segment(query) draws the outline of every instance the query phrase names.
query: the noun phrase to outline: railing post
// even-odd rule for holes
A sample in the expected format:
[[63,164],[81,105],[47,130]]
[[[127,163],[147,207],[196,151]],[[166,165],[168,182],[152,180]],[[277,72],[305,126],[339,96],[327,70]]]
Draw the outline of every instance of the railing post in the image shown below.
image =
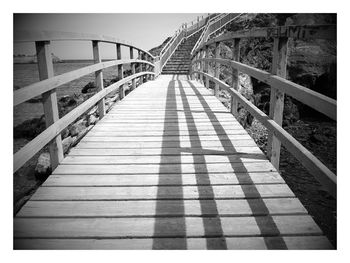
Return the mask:
[[[131,63],[131,68],[132,74],[133,76],[136,72],[135,67],[135,63]],[[130,59],[134,59],[134,52],[133,47],[130,47]],[[134,79],[132,79],[132,90],[136,88],[136,80]]]
[[[215,78],[220,78],[220,65],[217,61],[215,64]],[[215,44],[215,58],[220,58],[220,53],[219,44],[221,43],[217,42]],[[219,84],[215,83],[215,86],[214,95],[218,97],[219,95]]]
[[[101,63],[102,61],[101,54],[100,56],[99,42],[97,41],[92,41],[93,49],[93,53],[94,63]],[[103,75],[102,70],[100,70],[95,72],[95,84],[97,88],[97,92],[103,90],[104,86],[103,85]],[[106,112],[105,107],[104,98],[99,101],[98,106],[99,115],[99,119],[102,119],[105,115]]]
[[[232,60],[239,62],[240,58],[240,39],[236,38],[233,40],[232,47]],[[239,71],[234,68],[232,68],[232,88],[236,90],[238,90],[239,86]],[[231,97],[231,112],[234,116],[238,116],[238,111],[237,113],[238,107],[238,103],[237,98],[235,98],[232,94]]]
[[[142,59],[142,53],[139,49],[138,54],[138,56],[141,61]],[[140,72],[144,71],[143,70],[143,65],[141,62],[139,66]],[[143,76],[140,76],[139,80],[140,78],[140,84],[143,84]]]
[[[272,69],[271,73],[279,76],[286,79],[287,58],[288,46],[288,38],[274,38],[273,55]],[[272,119],[278,124],[282,127],[284,104],[284,93],[273,87],[271,87],[270,100],[270,109],[269,114],[271,119]],[[269,158],[271,162],[277,170],[279,169],[280,153],[281,142],[276,138],[270,130],[269,132],[267,153]]]
[[[40,80],[48,79],[54,76],[53,65],[50,45],[50,41],[35,41],[36,47],[37,58],[38,64],[39,76]],[[45,118],[46,127],[48,127],[60,119],[59,118],[57,100],[56,89],[52,90],[42,94],[42,98]],[[63,152],[61,135],[59,133],[52,141],[49,146],[50,158],[52,171],[56,168],[63,158]]]
[[[124,78],[124,74],[123,65],[118,65],[118,77],[120,80]],[[120,100],[124,98],[125,96],[124,84],[119,87],[119,98]],[[116,45],[117,59],[120,60],[121,60],[121,44],[117,43]]]
[[[199,64],[200,70],[202,73],[204,70],[203,64],[204,65],[203,61],[202,60]],[[203,75],[201,73],[199,76],[199,82],[203,84],[204,83],[203,79]],[[200,59],[203,58],[204,53],[202,49],[201,51],[200,49],[199,56]]]
[[[208,75],[209,73],[209,63],[207,60],[205,63],[205,71]],[[209,58],[209,46],[206,46],[205,53],[205,57],[208,58]],[[206,77],[206,85],[205,83],[206,88],[210,89],[209,88],[209,79],[210,78]]]

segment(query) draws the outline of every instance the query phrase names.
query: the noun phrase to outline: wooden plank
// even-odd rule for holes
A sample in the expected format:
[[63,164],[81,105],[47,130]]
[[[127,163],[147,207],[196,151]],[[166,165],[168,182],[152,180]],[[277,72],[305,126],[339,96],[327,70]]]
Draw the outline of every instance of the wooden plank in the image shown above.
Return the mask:
[[[103,78],[103,74],[102,70],[100,70],[95,72],[95,83],[97,90],[97,92],[101,91],[104,89]],[[101,54],[100,56],[99,42],[97,41],[92,41],[94,63],[101,63],[102,61]],[[99,118],[100,120],[105,116],[106,112],[105,105],[105,101],[103,97],[98,103],[98,108]]]
[[228,149],[232,148],[231,151],[234,151],[234,148],[238,146],[247,146],[251,147],[256,146],[255,142],[251,139],[244,139],[246,140],[229,141],[231,140],[221,141],[202,141],[196,145],[191,145],[194,144],[190,141],[171,141],[167,142],[157,141],[151,141],[129,142],[88,142],[82,141],[75,147],[78,148],[94,149],[97,148],[109,149],[116,148],[126,149],[141,148],[178,148],[176,147],[187,148],[185,147],[192,148],[217,147],[223,146]]
[[135,156],[140,155],[161,155],[165,156],[169,155],[190,154],[196,154],[202,155],[206,154],[225,155],[242,153],[257,154],[261,154],[262,152],[257,146],[251,147],[236,147],[227,149],[227,148],[221,146],[219,147],[193,148],[187,147],[189,148],[138,148],[132,149],[122,148],[118,149],[114,148],[95,148],[91,149],[87,148],[72,148],[69,154],[70,156],[74,155],[78,156],[89,155],[95,156],[99,155],[108,156],[120,156],[131,155]]
[[149,174],[147,175],[143,174],[121,175],[110,174],[106,175],[100,174],[93,175],[83,174],[79,175],[69,174],[56,174],[52,175],[44,182],[43,186],[163,186],[180,185],[178,184],[187,185],[226,185],[230,184],[232,185],[243,184],[280,184],[285,182],[277,172],[258,172],[256,173],[208,173],[206,180],[197,181],[199,175],[193,174],[182,174],[180,183],[178,174]]
[[[211,200],[188,200],[132,201],[28,201],[17,215],[16,218],[27,217],[116,217],[137,217],[190,216],[255,216],[293,214],[307,214],[306,210],[297,198],[286,198],[274,199],[231,200],[216,200],[214,207]],[[164,207],[164,209],[157,211],[157,206]],[[205,206],[208,209],[200,209]],[[178,209],[182,207],[185,209]]]
[[[145,238],[139,239],[135,238],[123,239],[41,239],[22,239],[15,239],[14,244],[15,249],[62,249],[66,250],[87,249],[98,249],[129,250],[133,249],[137,250],[152,249],[184,249],[184,238],[163,238],[155,239]],[[236,250],[240,249],[247,250],[257,250],[268,249],[266,242],[273,244],[277,247],[283,242],[287,249],[294,249],[298,250],[305,249],[323,249],[334,249],[325,236],[285,236],[283,237],[244,237],[234,238],[230,237],[222,238],[186,238],[185,248],[190,249],[208,249],[208,244],[222,244],[224,240],[228,249]]]
[[192,164],[207,163],[231,163],[266,162],[266,158],[264,154],[247,154],[225,155],[205,155],[201,156],[189,154],[184,155],[172,156],[161,156],[163,155],[155,156],[69,156],[65,157],[61,164],[128,164],[132,165],[137,164],[183,164],[188,163]]
[[[215,77],[219,79],[220,77],[220,63],[216,62],[215,65],[215,71],[214,73]],[[220,49],[219,47],[220,43],[218,42],[216,43],[215,44],[215,58],[220,58]],[[219,85],[215,83],[214,94],[218,99],[219,93]]]
[[138,187],[140,186],[118,187],[40,187],[32,197],[31,201],[78,200],[171,200],[194,199],[198,200],[207,199],[244,199],[251,198],[294,197],[294,195],[286,184],[263,184],[259,185],[223,185],[201,186],[150,186]]
[[[52,58],[50,45],[50,41],[42,41],[40,42],[35,42],[38,64],[39,77],[41,81],[42,80],[52,78],[54,75]],[[59,119],[56,90],[54,89],[49,91],[42,94],[42,99],[43,107],[45,118],[46,128],[50,127],[54,123],[59,120]],[[63,152],[61,134],[55,135],[49,145],[51,168],[54,169],[56,168],[63,158]]]
[[171,142],[190,141],[194,143],[199,143],[202,141],[222,141],[220,142],[231,141],[248,140],[252,138],[247,134],[240,134],[238,135],[230,135],[196,136],[153,136],[145,137],[141,136],[137,137],[136,136],[130,137],[103,137],[99,136],[97,137],[91,136],[87,136],[80,141],[85,142],[165,142]]
[[126,137],[133,136],[137,137],[142,136],[143,138],[155,136],[163,136],[165,140],[167,136],[194,136],[217,135],[215,136],[222,135],[243,135],[247,133],[242,129],[234,129],[222,131],[215,131],[214,129],[208,130],[200,130],[169,130],[164,131],[160,130],[139,130],[133,131],[129,130],[109,131],[104,131],[92,130],[83,138],[96,137]]
[[53,173],[54,174],[62,174],[66,173],[75,174],[136,174],[153,174],[158,172],[171,174],[177,171],[180,173],[205,173],[203,174],[214,172],[257,172],[276,171],[272,164],[267,161],[266,162],[230,163],[220,163],[198,164],[149,164],[145,165],[141,164],[130,166],[132,165],[112,165],[114,164],[106,165],[59,165]]
[[[296,216],[282,216],[262,217],[261,220],[269,221],[273,220],[274,224],[266,225],[263,230],[263,233],[254,217],[221,217],[221,222],[222,230],[219,228],[214,228],[210,231],[205,231],[202,218],[191,217],[181,218],[100,218],[97,219],[93,218],[66,219],[46,218],[35,219],[29,218],[15,218],[14,223],[15,228],[14,235],[18,238],[86,238],[111,238],[134,237],[185,237],[182,229],[186,229],[185,233],[187,237],[191,237],[216,236],[220,235],[236,237],[247,236],[259,236],[266,235],[273,236],[275,235],[322,234],[319,228],[314,222],[310,216],[304,215],[298,215]],[[205,222],[207,224],[216,220],[209,217]],[[155,227],[163,230],[155,233]]]
[[[288,38],[274,38],[272,70],[271,73],[275,75],[279,76],[285,79],[287,75],[287,64],[288,42]],[[269,117],[282,127],[283,118],[284,102],[284,93],[280,91],[274,87],[271,87],[270,98],[270,108]],[[276,136],[274,136],[272,131],[268,131],[268,140],[267,153],[269,158],[276,169],[279,169],[280,151],[281,143]]]

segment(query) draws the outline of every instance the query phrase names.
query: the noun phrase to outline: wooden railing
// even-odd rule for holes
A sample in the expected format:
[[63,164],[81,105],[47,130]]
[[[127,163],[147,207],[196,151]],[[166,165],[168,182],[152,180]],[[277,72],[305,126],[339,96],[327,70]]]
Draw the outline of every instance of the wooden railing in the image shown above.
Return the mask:
[[207,41],[210,36],[211,35],[215,33],[222,28],[240,16],[241,14],[230,13],[226,14],[222,13],[220,15],[214,16],[210,19],[206,25],[206,26],[191,52],[191,55],[193,55],[194,51],[205,42]]
[[[285,146],[288,151],[292,153],[311,174],[328,190],[330,194],[336,197],[336,175],[323,164],[309,151],[287,132],[281,127],[282,123],[284,103],[284,95],[286,94],[294,98],[334,120],[336,120],[336,100],[332,99],[286,79],[287,55],[288,39],[292,38],[297,39],[336,39],[336,27],[333,25],[318,25],[316,26],[286,26],[270,28],[261,28],[227,33],[212,39],[200,45],[196,50],[193,57],[191,75],[203,83],[203,76],[206,78],[205,85],[209,89],[209,79],[215,83],[215,95],[217,96],[220,88],[228,91],[231,95],[231,111],[233,115],[237,116],[238,103],[247,110],[268,129],[269,134],[268,139],[268,156],[274,166],[278,169],[281,143]],[[239,62],[240,38],[250,38],[251,37],[272,38],[274,42],[273,47],[273,54],[272,69],[271,73],[266,72],[244,64]],[[244,73],[261,81],[271,86],[270,103],[270,111],[268,116],[260,110],[237,91],[239,83],[238,72]],[[219,44],[223,41],[233,41],[232,60],[219,58]],[[232,82],[229,86],[219,78],[220,65],[226,65],[232,67]],[[215,57],[210,59],[208,50],[210,45],[215,45]],[[215,72],[214,76],[208,75],[210,64],[208,62],[215,63]]]
[[[137,88],[135,81],[138,77],[141,84],[159,73],[154,72],[155,67],[154,62],[155,58],[148,52],[136,47],[129,43],[110,37],[87,34],[83,34],[66,32],[22,32],[14,33],[14,42],[35,42],[39,73],[39,77],[41,81],[14,91],[14,107],[37,96],[42,95],[46,125],[46,129],[22,148],[14,154],[14,173],[48,143],[49,145],[52,170],[56,168],[63,158],[62,142],[60,133],[70,124],[95,105],[98,104],[99,119],[103,118],[106,112],[104,98],[113,91],[119,91],[119,100],[125,96],[124,84],[131,82],[131,89]],[[61,41],[66,40],[70,41],[75,40],[91,41],[92,45],[94,62],[95,64],[60,75],[54,76],[52,59],[51,46],[51,41]],[[61,118],[59,118],[57,101],[56,88],[62,85],[91,73],[95,73],[95,82],[97,89],[97,93]],[[102,62],[100,51],[100,43],[110,43],[116,46],[117,59],[106,62]],[[103,74],[102,70],[113,66],[118,66],[117,74],[120,80],[105,88],[103,85]],[[121,46],[129,47],[130,53],[130,59],[122,59]],[[123,71],[123,65],[131,64],[132,75],[124,78]],[[134,59],[134,50],[138,51],[138,57],[141,59]],[[140,65],[140,72],[136,73],[136,65]]]

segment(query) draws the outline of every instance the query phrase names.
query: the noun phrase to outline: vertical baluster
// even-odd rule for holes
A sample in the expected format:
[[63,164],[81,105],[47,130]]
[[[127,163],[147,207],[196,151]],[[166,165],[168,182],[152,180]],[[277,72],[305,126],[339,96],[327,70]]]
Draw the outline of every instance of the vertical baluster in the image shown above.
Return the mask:
[[[286,79],[287,56],[288,48],[288,38],[274,38],[273,55],[272,69],[271,73],[279,76]],[[282,126],[283,117],[284,101],[284,93],[273,87],[271,87],[270,102],[270,118],[274,120],[278,125]],[[268,156],[271,162],[277,170],[279,168],[280,152],[281,142],[269,130],[268,143]]]
[[[132,74],[133,76],[136,72],[135,67],[135,63],[131,63],[131,68]],[[133,47],[130,47],[130,59],[134,59],[134,52]],[[136,88],[136,81],[134,78],[132,81],[132,90]]]
[[[233,41],[232,46],[232,60],[239,62],[240,58],[240,39],[235,38]],[[232,68],[232,88],[236,90],[238,90],[239,86],[239,71],[234,68]],[[237,98],[234,97],[236,96],[231,95],[231,112],[234,116],[238,116],[238,112],[237,111],[238,107],[238,103]]]
[[[36,46],[36,50],[38,63],[39,76],[40,80],[51,78],[54,76],[52,58],[50,45],[50,41],[35,41]],[[47,128],[55,122],[59,120],[58,108],[57,101],[56,89],[54,89],[49,91],[42,94],[43,105],[46,125]],[[63,154],[61,134],[58,134],[51,142],[49,146],[50,158],[52,171],[56,168],[63,158]]]
[[[199,69],[202,73],[204,71],[203,64],[202,60],[199,64]],[[199,82],[203,84],[204,83],[203,79],[203,75],[201,74],[199,74]],[[199,55],[200,60],[203,56],[203,50],[200,50]]]
[[[124,78],[124,74],[123,65],[118,65],[118,77],[120,80]],[[124,98],[125,96],[125,92],[124,85],[121,85],[119,88],[119,98],[120,100]],[[117,43],[116,45],[117,59],[120,60],[121,60],[122,56],[121,55],[121,44]]]
[[[100,63],[103,61],[102,60],[99,47],[99,42],[97,41],[92,41],[93,49],[93,53],[94,63]],[[103,82],[103,74],[102,70],[100,70],[95,72],[95,84],[97,88],[97,92],[98,92],[104,89]],[[102,119],[104,116],[106,112],[105,107],[105,103],[104,98],[99,101],[98,105],[99,119]]]
[[[205,63],[205,70],[208,75],[209,73],[209,63],[207,60]],[[209,58],[209,46],[206,46],[205,57],[208,58]],[[210,78],[206,77],[206,86],[205,84],[206,88],[210,89],[209,88],[209,79]]]
[[[215,78],[220,78],[220,65],[217,61],[217,63],[215,63]],[[220,53],[219,44],[221,43],[217,42],[215,44],[215,58],[220,58]],[[215,83],[215,86],[214,95],[218,97],[219,95],[219,84]]]
[[[138,54],[138,56],[141,61],[142,59],[142,53],[139,49]],[[139,69],[141,73],[143,70],[143,66],[142,65],[144,64],[140,63],[139,65]],[[143,82],[143,77],[142,75],[139,79],[140,81],[140,86]]]

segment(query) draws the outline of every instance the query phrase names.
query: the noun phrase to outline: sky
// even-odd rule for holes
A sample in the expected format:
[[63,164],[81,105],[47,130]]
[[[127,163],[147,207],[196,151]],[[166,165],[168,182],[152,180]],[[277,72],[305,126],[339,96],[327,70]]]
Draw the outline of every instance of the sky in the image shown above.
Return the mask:
[[[137,13],[129,14],[125,13],[103,14],[68,14],[14,14],[14,30],[33,30],[38,31],[42,30],[74,32],[87,33],[110,36],[130,42],[137,47],[148,50],[161,44],[168,36],[172,36],[182,23],[189,22],[198,18],[197,16],[208,15],[203,13],[158,13],[154,14],[148,13]],[[92,59],[92,44],[88,41],[56,41],[52,43],[52,52],[61,59]],[[24,54],[31,55],[35,54],[35,50],[34,43],[14,43],[14,54]],[[102,58],[116,58],[116,53],[115,45],[109,44],[103,44],[101,48]],[[130,54],[127,52],[123,52],[122,48],[122,54]]]

